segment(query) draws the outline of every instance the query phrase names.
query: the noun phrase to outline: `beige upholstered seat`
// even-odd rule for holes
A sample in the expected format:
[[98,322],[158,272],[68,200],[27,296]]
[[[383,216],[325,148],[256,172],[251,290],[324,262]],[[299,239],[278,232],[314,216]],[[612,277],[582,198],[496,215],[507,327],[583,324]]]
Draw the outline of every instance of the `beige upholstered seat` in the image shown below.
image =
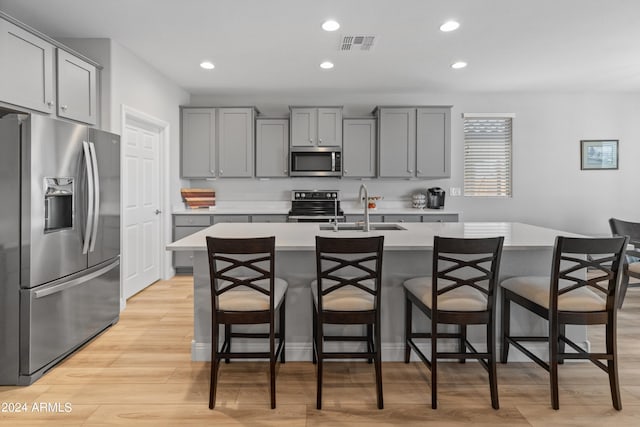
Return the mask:
[[640,274],[640,262],[635,262],[630,264],[629,263],[628,270],[631,272],[638,274]]
[[[346,286],[324,296],[323,301],[323,309],[329,311],[365,311],[374,309],[374,296],[354,286]],[[311,289],[314,300],[317,304],[317,280],[311,281]],[[336,284],[336,281],[325,279],[323,282],[323,290]],[[371,289],[375,288],[373,280],[363,280],[361,284]]]
[[[219,295],[218,300],[218,309],[224,311],[256,311],[269,310],[269,296],[248,287],[240,286]],[[283,298],[288,287],[288,283],[284,280],[279,278],[274,278],[274,306],[278,306]],[[267,290],[269,289],[269,280],[265,279],[253,282],[258,286]],[[220,281],[220,289],[224,289],[231,283],[226,281]]]
[[[443,311],[482,311],[487,310],[487,299],[486,295],[476,289],[469,286],[462,286],[438,296],[438,310]],[[418,298],[428,307],[432,308],[432,281],[431,277],[416,277],[408,280],[404,282],[404,286],[407,290]],[[441,286],[454,283],[449,281],[442,281]]]
[[[501,286],[545,308],[549,309],[550,278],[542,276],[523,276],[508,279],[502,282]],[[606,309],[606,303],[604,299],[586,287],[583,287],[558,296],[558,311],[578,312],[593,311],[601,311]],[[565,280],[560,280],[560,289],[573,284],[573,282]]]

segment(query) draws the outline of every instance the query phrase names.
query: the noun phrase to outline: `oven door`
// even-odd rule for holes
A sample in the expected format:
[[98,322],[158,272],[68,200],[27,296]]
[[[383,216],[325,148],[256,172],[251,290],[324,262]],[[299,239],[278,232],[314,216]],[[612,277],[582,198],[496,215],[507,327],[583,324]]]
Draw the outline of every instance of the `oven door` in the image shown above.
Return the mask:
[[315,148],[311,150],[301,150],[297,149],[291,152],[290,159],[291,159],[290,176],[341,176],[341,151],[332,149]]

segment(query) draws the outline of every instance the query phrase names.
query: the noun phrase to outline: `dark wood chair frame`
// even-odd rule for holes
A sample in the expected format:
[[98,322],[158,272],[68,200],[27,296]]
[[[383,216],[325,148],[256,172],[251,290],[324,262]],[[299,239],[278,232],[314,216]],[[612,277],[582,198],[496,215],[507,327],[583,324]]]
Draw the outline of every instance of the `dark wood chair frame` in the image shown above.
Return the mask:
[[[271,409],[276,408],[275,381],[276,360],[280,357],[280,363],[285,363],[285,310],[286,291],[279,305],[274,306],[275,266],[275,237],[239,239],[235,238],[230,239],[207,237],[211,282],[212,332],[211,371],[209,409],[215,408],[218,372],[221,358],[228,364],[231,358],[269,358],[270,386]],[[251,311],[224,311],[218,309],[218,299],[220,295],[239,287],[249,288],[269,296],[269,310]],[[242,338],[269,338],[269,352],[231,352],[231,338]],[[232,325],[251,325],[254,324],[269,324],[269,333],[232,332]],[[238,268],[244,268],[256,273],[255,277],[236,277],[231,273]],[[255,284],[255,281],[269,279],[269,289],[267,290]],[[219,348],[219,325],[224,325],[224,340],[221,348]],[[220,289],[218,281],[229,281],[230,285]],[[279,311],[277,332],[275,311]],[[245,258],[234,258],[234,254],[249,256]],[[219,269],[218,262],[227,264]],[[268,269],[261,267],[268,262]],[[278,340],[277,349],[274,343]],[[252,254],[256,257],[249,258]]]
[[[318,296],[317,303],[312,295],[313,347],[313,363],[317,365],[317,410],[322,408],[323,363],[325,359],[367,359],[368,363],[374,363],[376,380],[377,407],[383,410],[383,398],[381,364],[381,347],[380,316],[383,244],[384,236],[360,238],[324,238],[316,235],[316,256]],[[374,309],[363,311],[331,311],[323,309],[323,298],[335,291],[349,285],[353,286],[374,296]],[[356,325],[366,325],[366,336],[346,336],[324,335],[324,324]],[[366,342],[367,352],[326,352],[323,345],[324,341]],[[340,269],[351,267],[358,272],[358,276],[346,278],[336,274]],[[360,283],[366,280],[373,280],[374,286],[370,288]],[[324,280],[331,280],[337,282],[329,287],[323,287]],[[344,259],[339,256],[349,254],[359,256],[354,259]],[[323,268],[327,263],[332,265]],[[369,266],[373,261],[374,267]]]
[[[626,251],[626,255],[640,258],[640,223],[630,222],[612,218],[608,220],[613,236],[629,236],[629,243],[633,245],[634,249]],[[640,283],[628,284],[631,277],[638,279],[640,279],[640,273],[634,272],[629,270],[629,264],[625,259],[622,279],[619,293],[618,304],[618,308],[621,308],[625,298],[628,287],[636,287],[640,286]]]
[[[476,359],[488,371],[492,406],[495,410],[499,408],[496,367],[495,327],[496,323],[496,290],[504,237],[472,239],[446,238],[435,236],[434,241],[432,273],[432,307],[430,308],[405,288],[405,363],[409,363],[412,348],[431,372],[431,386],[432,408],[437,409],[437,359],[458,359],[462,364],[468,359]],[[487,296],[487,308],[483,311],[446,311],[438,310],[438,297],[463,286],[469,286],[482,292]],[[486,325],[487,352],[478,352],[467,339],[467,325]],[[412,308],[413,304],[431,320],[431,333],[415,332],[412,329]],[[458,339],[458,352],[438,352],[437,342],[441,339]],[[431,356],[430,361],[417,346],[415,339],[431,339]],[[437,328],[438,324],[452,324],[459,325],[459,333],[438,332]],[[466,274],[463,278],[459,274],[468,266],[481,274],[470,278]],[[439,279],[454,282],[444,287],[435,286]],[[478,285],[479,281],[488,281],[488,288]],[[469,259],[469,255],[479,254],[479,258]],[[489,268],[483,267],[485,263],[490,263]],[[441,266],[441,261],[448,265]]]
[[[614,409],[622,409],[617,368],[616,326],[618,285],[622,269],[620,267],[628,240],[626,237],[601,238],[572,238],[557,236],[555,244],[550,282],[550,297],[548,309],[502,287],[502,348],[501,361],[506,364],[508,357],[509,345],[512,345],[550,373],[551,402],[553,409],[559,409],[558,381],[558,365],[563,363],[565,359],[584,359],[590,361],[608,374]],[[510,336],[510,306],[513,302],[547,320],[549,325],[549,336]],[[558,311],[558,296],[586,286],[606,297],[606,310],[578,312]],[[565,336],[566,325],[606,325],[606,353],[588,353]],[[549,363],[545,362],[523,346],[520,342],[549,342]],[[576,272],[590,268],[604,274],[586,279],[576,278]],[[569,280],[574,283],[559,290],[559,279]],[[571,347],[576,353],[565,353],[565,345]],[[562,268],[562,261],[570,265]],[[606,287],[598,284],[606,280]],[[606,365],[600,360],[607,360]]]

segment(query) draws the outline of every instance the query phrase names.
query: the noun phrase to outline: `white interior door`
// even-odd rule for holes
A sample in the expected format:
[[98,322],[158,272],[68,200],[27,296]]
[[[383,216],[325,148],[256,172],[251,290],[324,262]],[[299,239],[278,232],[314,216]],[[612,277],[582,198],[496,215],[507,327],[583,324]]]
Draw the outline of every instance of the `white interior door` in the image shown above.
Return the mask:
[[159,253],[160,237],[160,199],[159,184],[161,180],[159,175],[160,131],[146,129],[128,121],[126,125],[123,146],[124,153],[123,168],[123,260],[123,298],[128,298],[160,279],[160,258]]

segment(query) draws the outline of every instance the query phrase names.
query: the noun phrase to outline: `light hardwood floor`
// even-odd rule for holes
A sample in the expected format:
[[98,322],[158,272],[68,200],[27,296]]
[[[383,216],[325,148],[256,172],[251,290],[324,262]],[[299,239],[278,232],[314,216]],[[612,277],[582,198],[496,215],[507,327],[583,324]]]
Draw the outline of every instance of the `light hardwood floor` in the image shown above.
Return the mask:
[[[28,413],[0,413],[0,425],[151,425],[155,426],[208,425],[310,426],[315,425],[432,425],[445,426],[468,425],[548,426],[552,425],[597,426],[640,426],[640,315],[640,289],[630,289],[624,309],[619,313],[619,348],[623,409],[620,413],[612,408],[606,374],[589,363],[568,363],[560,367],[560,411],[550,409],[548,377],[545,371],[531,363],[513,363],[498,366],[501,410],[491,409],[486,372],[476,362],[442,364],[439,379],[439,409],[431,410],[427,371],[421,364],[383,363],[385,410],[376,410],[373,366],[362,362],[330,363],[325,369],[324,410],[315,410],[315,371],[311,362],[290,362],[280,367],[277,379],[277,410],[269,410],[267,364],[239,362],[221,366],[217,407],[212,411],[208,410],[209,363],[190,362],[193,296],[191,276],[182,276],[157,283],[129,300],[120,322],[29,387],[0,387],[0,402],[27,403]],[[71,403],[71,413],[32,412],[34,403],[59,403],[63,409],[66,402]],[[604,332],[594,327],[589,333],[596,349]]]

